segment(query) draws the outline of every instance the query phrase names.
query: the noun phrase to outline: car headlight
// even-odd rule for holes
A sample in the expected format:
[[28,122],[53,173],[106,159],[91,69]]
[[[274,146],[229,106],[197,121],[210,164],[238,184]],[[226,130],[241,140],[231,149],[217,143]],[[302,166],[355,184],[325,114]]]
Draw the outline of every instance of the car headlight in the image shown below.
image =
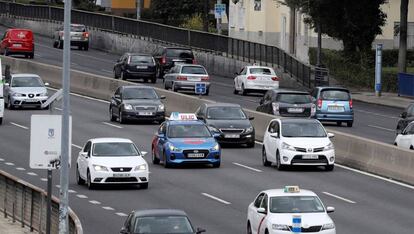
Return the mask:
[[215,146],[211,148],[211,151],[218,151],[220,148],[219,144],[217,142]]
[[165,109],[165,108],[164,104],[160,104],[159,106],[158,104],[158,111],[164,111]]
[[295,147],[292,146],[284,142],[282,144],[282,149],[291,150],[292,151],[296,151]]
[[23,97],[23,94],[19,93],[14,93],[13,96],[16,97]]
[[245,133],[249,133],[253,132],[254,128],[252,127],[250,127],[246,129],[245,132]]
[[170,151],[172,151],[177,152],[182,150],[178,148],[171,144],[169,146]]
[[97,171],[108,171],[108,168],[104,166],[98,165],[93,165],[94,170]]
[[325,151],[329,150],[334,149],[334,145],[331,143],[328,144],[328,145],[324,147],[324,151]]
[[275,230],[280,230],[289,231],[289,229],[288,225],[278,224],[272,224],[272,229]]
[[132,110],[132,108],[133,110],[132,105],[128,104],[124,104],[124,109],[127,110]]
[[335,227],[334,223],[327,223],[329,224],[324,224],[322,227],[321,231],[324,230],[335,229]]
[[216,133],[220,132],[219,129],[218,129],[215,127],[210,125],[209,127],[208,125],[209,130],[214,133]]
[[134,168],[134,171],[143,171],[147,170],[147,165],[145,164],[141,164],[143,165],[139,165]]

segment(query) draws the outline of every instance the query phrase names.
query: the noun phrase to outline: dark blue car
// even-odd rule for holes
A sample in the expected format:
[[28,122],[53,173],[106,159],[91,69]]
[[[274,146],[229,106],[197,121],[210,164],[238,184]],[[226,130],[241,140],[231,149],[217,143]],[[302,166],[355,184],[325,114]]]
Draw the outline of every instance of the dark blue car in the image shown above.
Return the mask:
[[315,87],[311,93],[314,103],[316,106],[316,111],[315,118],[322,122],[336,122],[338,126],[341,126],[344,121],[348,127],[352,127],[354,119],[353,105],[350,93],[348,89],[337,87]]

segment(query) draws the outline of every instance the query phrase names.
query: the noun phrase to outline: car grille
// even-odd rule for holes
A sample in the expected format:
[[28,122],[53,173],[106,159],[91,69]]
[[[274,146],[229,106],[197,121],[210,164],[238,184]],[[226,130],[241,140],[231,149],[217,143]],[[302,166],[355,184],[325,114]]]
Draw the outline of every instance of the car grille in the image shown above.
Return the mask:
[[[306,148],[298,147],[294,147],[296,151],[301,152],[308,152]],[[312,152],[322,152],[324,149],[324,147],[320,147],[318,148],[314,148],[313,147]],[[309,153],[311,153],[310,150]]]
[[328,164],[328,161],[324,155],[318,155],[318,159],[302,159],[302,155],[295,155],[293,159],[291,160],[291,164],[300,163],[313,163],[324,164]]
[[137,111],[148,111],[155,112],[157,108],[154,106],[134,106],[134,109]]
[[240,134],[244,132],[244,129],[240,129],[226,128],[222,128],[220,129],[219,129],[222,133],[227,134]]
[[[183,153],[186,158],[188,158],[188,154],[191,154],[189,153],[194,154],[192,153],[197,154],[202,154],[200,153],[204,154],[204,157],[203,158],[207,157],[209,153],[209,150],[199,150],[196,149],[192,150],[183,150]],[[192,158],[191,156],[190,158]]]
[[[322,226],[312,226],[308,228],[303,228],[302,226],[301,231],[303,233],[318,232],[322,231],[321,230]],[[289,226],[289,229],[292,230],[292,226]]]
[[279,111],[280,116],[291,117],[309,117],[311,114],[311,108],[307,108],[309,107],[303,109],[305,110],[301,113],[290,113],[288,112],[288,108],[280,108]]
[[132,168],[130,167],[118,167],[114,168],[112,168],[110,169],[114,172],[128,172],[132,170]]
[[322,152],[324,149],[324,147],[320,147],[319,148],[315,148],[314,147],[313,152]]
[[35,94],[29,94],[27,95],[30,99],[31,98],[35,97]]
[[296,147],[294,147],[296,151],[301,152],[306,152],[306,148]]
[[138,182],[137,178],[133,177],[126,177],[122,178],[122,177],[120,178],[114,177],[110,177],[108,178],[104,181],[110,183],[127,182]]

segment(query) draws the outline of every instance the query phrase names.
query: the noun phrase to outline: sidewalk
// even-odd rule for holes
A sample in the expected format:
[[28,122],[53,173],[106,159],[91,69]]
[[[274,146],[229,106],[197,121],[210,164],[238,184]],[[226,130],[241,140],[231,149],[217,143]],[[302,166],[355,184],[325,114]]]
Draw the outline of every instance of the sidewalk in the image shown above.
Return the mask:
[[6,218],[5,219],[3,213],[1,213],[0,218],[0,234],[29,234],[38,233],[36,232],[30,232],[30,230],[26,225],[25,228],[23,228],[21,227],[21,223],[17,221],[14,223],[12,222],[12,218],[9,216]]
[[376,97],[374,92],[352,92],[352,99],[356,101],[367,102],[365,103],[375,104],[393,107],[400,108],[406,108],[410,103],[414,103],[414,96],[413,98],[407,97],[400,97],[395,93],[382,93],[381,97]]

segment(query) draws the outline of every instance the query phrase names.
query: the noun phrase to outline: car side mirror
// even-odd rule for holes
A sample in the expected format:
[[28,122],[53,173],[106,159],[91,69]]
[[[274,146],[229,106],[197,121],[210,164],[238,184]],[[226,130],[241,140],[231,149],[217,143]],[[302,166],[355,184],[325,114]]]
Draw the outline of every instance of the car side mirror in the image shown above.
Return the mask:
[[206,232],[206,230],[201,228],[197,228],[196,233],[196,234],[200,234],[201,233]]
[[3,84],[6,86],[10,86],[10,84],[8,83]]
[[200,115],[197,115],[197,119],[200,120],[204,120],[204,117]]
[[43,85],[47,86],[51,85],[47,82]]
[[141,151],[141,156],[143,156],[143,157],[149,153],[145,151]]
[[277,132],[273,133],[271,133],[270,136],[274,138],[279,138],[279,133]]
[[237,72],[235,72],[234,75],[238,76],[240,74]]
[[326,209],[327,211],[327,213],[332,213],[336,210],[334,209],[336,208],[328,206]]
[[215,132],[212,134],[214,138],[218,138],[222,135],[220,133],[216,132]]
[[328,138],[334,138],[335,134],[331,133],[326,134],[328,135]]
[[121,95],[117,94],[116,94],[113,96],[117,99],[121,99]]
[[166,96],[160,96],[160,99],[166,99]]
[[402,112],[404,113],[401,113],[400,117],[403,118],[407,118],[407,112]]
[[258,208],[257,211],[258,213],[263,214],[267,214],[267,213],[266,209],[261,207],[262,208]]
[[127,229],[124,227],[122,227],[120,231],[120,234],[128,234],[129,233]]
[[249,116],[248,119],[250,120],[254,120],[255,117]]
[[165,138],[165,134],[161,133],[158,133],[158,137],[161,138]]
[[83,157],[88,158],[89,156],[88,157],[88,152],[82,152],[79,154]]

